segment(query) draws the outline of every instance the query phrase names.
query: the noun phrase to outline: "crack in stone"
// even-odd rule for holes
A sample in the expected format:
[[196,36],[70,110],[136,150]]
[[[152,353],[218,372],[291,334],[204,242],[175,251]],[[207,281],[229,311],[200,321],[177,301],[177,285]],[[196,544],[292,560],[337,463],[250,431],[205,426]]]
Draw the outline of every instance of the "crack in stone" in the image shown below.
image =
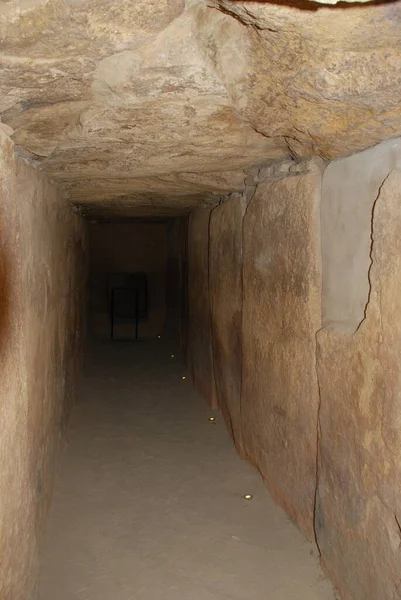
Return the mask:
[[399,519],[396,513],[395,512],[394,517],[399,531],[400,539],[401,541],[401,524]]
[[371,214],[370,251],[369,250],[370,265],[368,271],[368,280],[369,288],[367,300],[364,309],[364,315],[362,319],[358,325],[354,333],[357,333],[362,325],[365,321],[367,317],[367,312],[369,304],[370,304],[372,289],[371,272],[373,264],[374,235],[374,222],[376,205],[379,198],[381,194],[382,189],[393,170],[390,170],[388,174],[384,178],[382,182],[378,188],[378,192],[374,200],[372,207]]

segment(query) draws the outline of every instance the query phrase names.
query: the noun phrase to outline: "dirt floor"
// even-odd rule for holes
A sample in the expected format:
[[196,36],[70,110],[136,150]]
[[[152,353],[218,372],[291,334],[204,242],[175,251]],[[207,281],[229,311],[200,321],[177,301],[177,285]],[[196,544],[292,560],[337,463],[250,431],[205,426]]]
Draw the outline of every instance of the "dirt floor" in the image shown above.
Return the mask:
[[[41,576],[41,600],[335,600],[335,593],[319,568],[316,552],[270,498],[258,473],[238,458],[218,412],[214,423],[208,421],[211,412],[196,392],[173,344],[159,340],[150,342],[103,344],[90,353],[84,379],[68,433],[69,443],[62,458],[43,553]],[[244,500],[244,494],[252,494],[252,501]]]

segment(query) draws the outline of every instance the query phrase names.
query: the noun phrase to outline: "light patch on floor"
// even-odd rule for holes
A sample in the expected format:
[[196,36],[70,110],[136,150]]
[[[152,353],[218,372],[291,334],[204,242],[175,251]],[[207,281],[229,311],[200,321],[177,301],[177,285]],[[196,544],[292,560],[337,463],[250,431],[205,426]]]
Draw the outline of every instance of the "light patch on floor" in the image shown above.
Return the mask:
[[164,339],[151,342],[105,344],[92,350],[88,358],[85,376],[68,434],[69,442],[62,459],[46,536],[41,573],[41,600],[250,600],[335,600],[335,593],[319,568],[316,552],[270,498],[258,473],[237,456],[219,413],[210,421],[211,412],[192,387],[176,347]]

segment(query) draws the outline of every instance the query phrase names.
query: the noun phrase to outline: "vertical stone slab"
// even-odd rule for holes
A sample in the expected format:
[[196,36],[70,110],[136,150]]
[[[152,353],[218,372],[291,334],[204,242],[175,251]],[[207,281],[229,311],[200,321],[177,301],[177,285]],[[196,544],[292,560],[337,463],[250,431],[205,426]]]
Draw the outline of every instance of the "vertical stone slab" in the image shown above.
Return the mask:
[[243,218],[246,208],[246,198],[237,194],[213,210],[210,223],[210,255],[209,260],[210,278],[210,299],[211,303],[214,370],[218,402],[238,451],[242,454],[241,408],[242,366],[242,232]]
[[[349,251],[339,270],[337,247],[333,244],[331,260],[326,256],[323,264],[323,274],[335,288],[333,269],[337,276],[335,314],[333,319],[333,298],[328,287],[323,303],[330,325],[318,333],[317,365],[321,395],[320,424],[321,431],[318,488],[316,511],[316,534],[325,567],[347,600],[395,600],[401,597],[401,292],[401,143],[393,141],[365,152],[331,164],[326,171],[323,180],[323,205],[328,199],[339,204],[361,202],[361,195],[365,196],[366,213],[371,229],[358,229],[356,222],[327,220],[322,230],[322,238],[331,233],[343,255],[346,247]],[[341,288],[341,282],[350,277],[361,242],[365,245],[365,253],[359,266],[359,280],[365,295],[362,310],[360,289]],[[359,195],[349,194],[349,187],[360,181]]]
[[310,164],[310,172],[275,181],[260,183],[244,217],[243,318],[242,420],[244,447],[251,461],[259,468],[276,500],[281,504],[310,540],[314,537],[313,517],[316,480],[318,390],[315,366],[315,333],[320,328],[321,316],[320,293],[321,289],[319,219],[321,174],[319,165]]
[[213,408],[217,406],[214,376],[209,288],[209,225],[211,209],[193,211],[190,215],[188,228],[188,320],[187,359],[195,385]]
[[0,598],[9,600],[36,599],[40,541],[51,493],[61,437],[71,408],[76,380],[80,365],[87,264],[87,244],[85,223],[60,196],[44,174],[15,157],[12,141],[0,131],[0,437]]

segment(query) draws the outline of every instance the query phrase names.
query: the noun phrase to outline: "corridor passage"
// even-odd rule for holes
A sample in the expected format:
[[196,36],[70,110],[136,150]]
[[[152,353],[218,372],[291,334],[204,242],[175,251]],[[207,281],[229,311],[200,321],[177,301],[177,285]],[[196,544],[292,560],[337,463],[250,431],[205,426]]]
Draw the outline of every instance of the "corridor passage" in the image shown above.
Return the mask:
[[[152,342],[124,343],[105,343],[93,349],[86,361],[85,374],[68,433],[68,444],[61,460],[46,537],[41,570],[41,600],[335,600],[335,593],[319,567],[315,551],[270,498],[258,473],[238,458],[219,413],[215,413],[216,422],[209,422],[211,412],[193,388],[176,348],[165,339]],[[243,498],[244,494],[253,494],[250,502]]]

